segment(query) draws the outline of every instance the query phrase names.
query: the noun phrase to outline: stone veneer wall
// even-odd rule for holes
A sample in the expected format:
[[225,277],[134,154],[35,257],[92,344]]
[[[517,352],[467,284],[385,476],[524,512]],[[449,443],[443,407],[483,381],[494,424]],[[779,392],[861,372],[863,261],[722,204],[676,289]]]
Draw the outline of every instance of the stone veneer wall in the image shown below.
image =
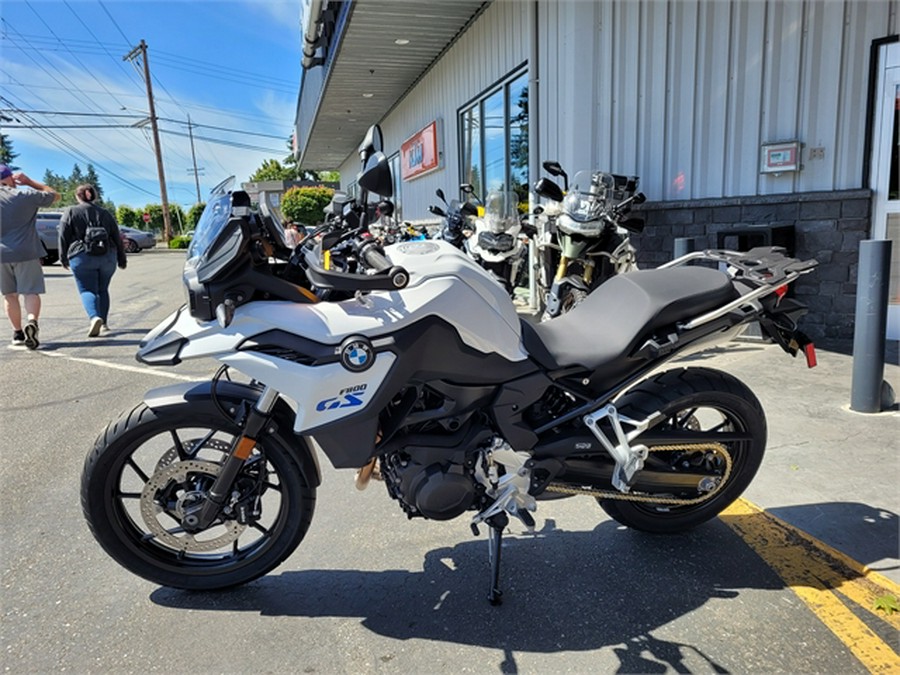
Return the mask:
[[[719,234],[761,228],[790,225],[794,227],[794,256],[802,259],[815,258],[821,263],[815,272],[804,276],[793,285],[795,296],[809,306],[810,311],[800,326],[814,340],[843,347],[852,344],[856,293],[859,243],[870,236],[872,193],[869,189],[700,200],[660,202],[646,202],[639,209],[646,222],[643,234],[632,235],[632,242],[637,249],[639,267],[654,267],[672,259],[675,239],[685,237],[694,239],[695,249],[717,248]],[[733,234],[727,241],[735,242]]]

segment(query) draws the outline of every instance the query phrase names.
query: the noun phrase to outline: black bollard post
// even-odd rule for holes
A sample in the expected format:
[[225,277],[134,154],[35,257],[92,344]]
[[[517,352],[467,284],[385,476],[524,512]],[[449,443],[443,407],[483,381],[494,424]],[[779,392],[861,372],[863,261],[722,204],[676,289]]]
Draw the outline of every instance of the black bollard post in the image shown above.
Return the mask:
[[865,240],[860,243],[853,351],[853,360],[850,409],[858,412],[869,413],[880,412],[885,353],[891,250],[891,240]]

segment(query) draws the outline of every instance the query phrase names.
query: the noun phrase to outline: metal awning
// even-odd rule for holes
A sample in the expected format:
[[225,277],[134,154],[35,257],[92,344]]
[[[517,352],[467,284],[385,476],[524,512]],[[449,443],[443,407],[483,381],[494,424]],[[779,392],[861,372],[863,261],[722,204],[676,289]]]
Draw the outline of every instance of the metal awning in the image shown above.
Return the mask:
[[296,125],[298,152],[301,167],[308,169],[336,169],[356,149],[368,126],[381,120],[404,96],[489,4],[490,0],[357,0],[348,7],[330,1],[324,8],[334,10],[337,4],[341,11],[327,49],[332,51],[323,64],[306,70],[301,88]]

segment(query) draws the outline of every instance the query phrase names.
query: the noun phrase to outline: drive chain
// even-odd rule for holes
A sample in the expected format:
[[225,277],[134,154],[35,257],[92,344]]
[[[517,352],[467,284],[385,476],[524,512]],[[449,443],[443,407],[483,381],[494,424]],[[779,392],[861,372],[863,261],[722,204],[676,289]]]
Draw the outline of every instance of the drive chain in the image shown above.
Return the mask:
[[592,496],[598,498],[681,506],[688,506],[703,503],[716,495],[727,482],[731,472],[733,463],[730,455],[725,446],[719,443],[664,445],[648,448],[649,452],[702,451],[712,451],[723,457],[725,461],[725,470],[714,490],[692,499],[681,499],[656,495],[626,493],[615,491],[572,487],[559,483],[550,483],[545,491],[564,494]]

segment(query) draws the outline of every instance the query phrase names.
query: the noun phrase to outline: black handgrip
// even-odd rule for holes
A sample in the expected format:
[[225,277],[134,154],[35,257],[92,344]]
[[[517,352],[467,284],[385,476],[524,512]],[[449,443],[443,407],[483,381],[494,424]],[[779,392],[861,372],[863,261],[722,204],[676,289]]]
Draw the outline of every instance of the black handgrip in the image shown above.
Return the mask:
[[400,289],[405,288],[409,280],[409,276],[407,272],[403,267],[395,266],[384,256],[380,247],[373,243],[369,243],[362,248],[361,254],[366,264],[370,269],[374,270],[376,275],[386,274],[394,288]]
[[380,248],[372,242],[365,244],[362,248],[361,253],[366,265],[377,273],[379,273],[390,268],[391,264],[383,254]]

